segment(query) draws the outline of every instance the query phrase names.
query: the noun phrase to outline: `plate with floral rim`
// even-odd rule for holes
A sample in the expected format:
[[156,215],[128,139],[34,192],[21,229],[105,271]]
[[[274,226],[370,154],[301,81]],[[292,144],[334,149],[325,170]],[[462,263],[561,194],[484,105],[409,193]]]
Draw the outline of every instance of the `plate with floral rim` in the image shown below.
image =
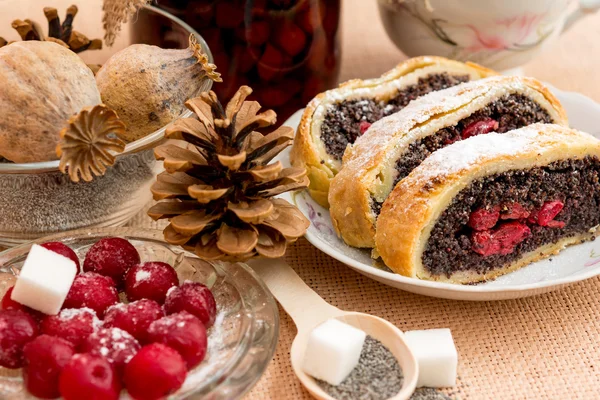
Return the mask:
[[[328,210],[315,203],[306,190],[291,194],[287,193],[281,196],[295,204],[312,223],[305,236],[309,242],[322,251],[360,273],[384,284],[413,293],[435,297],[458,300],[483,301],[512,299],[532,296],[548,292],[600,275],[600,240],[585,243],[569,247],[557,255],[531,264],[519,270],[500,277],[494,280],[474,285],[462,285],[422,280],[403,276],[392,272],[379,260],[371,259],[369,251],[348,246],[336,235],[331,222]],[[563,91],[548,85],[562,103],[567,112],[571,126],[600,138],[600,104],[585,96],[578,93]],[[303,110],[299,110],[283,124],[297,129]],[[289,148],[277,157],[285,166],[289,166]]]

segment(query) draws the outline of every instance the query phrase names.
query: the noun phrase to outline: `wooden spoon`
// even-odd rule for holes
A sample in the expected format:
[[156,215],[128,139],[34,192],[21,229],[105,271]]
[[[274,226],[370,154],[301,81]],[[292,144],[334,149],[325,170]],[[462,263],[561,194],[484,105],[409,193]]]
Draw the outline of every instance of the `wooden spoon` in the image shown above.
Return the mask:
[[254,270],[264,281],[274,296],[294,321],[298,331],[291,348],[291,361],[293,369],[298,378],[315,399],[326,400],[336,400],[325,392],[312,377],[303,372],[302,366],[309,334],[317,326],[331,318],[335,318],[362,330],[372,337],[378,340],[394,354],[402,369],[404,377],[403,385],[399,393],[389,400],[407,400],[415,390],[418,376],[418,368],[416,359],[406,343],[402,332],[391,323],[381,318],[363,313],[343,311],[325,302],[318,294],[308,287],[290,266],[282,259],[261,259],[254,260],[249,263]]

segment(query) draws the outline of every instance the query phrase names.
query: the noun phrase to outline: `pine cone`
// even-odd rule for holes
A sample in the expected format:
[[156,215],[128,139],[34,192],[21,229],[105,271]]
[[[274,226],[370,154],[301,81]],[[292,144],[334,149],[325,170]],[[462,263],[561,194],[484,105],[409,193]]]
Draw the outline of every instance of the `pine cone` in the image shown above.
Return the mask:
[[159,175],[151,190],[155,200],[163,200],[151,208],[148,213],[153,219],[170,218],[170,223],[163,233],[166,241],[192,251],[202,258],[212,260],[243,261],[258,256],[273,258],[283,256],[287,246],[305,233],[310,223],[296,207],[284,200],[271,197],[289,191],[307,187],[308,181],[305,169],[283,167],[280,161],[268,164],[278,153],[291,144],[294,133],[292,128],[283,126],[267,134],[262,134],[254,130],[274,125],[277,115],[271,110],[258,114],[260,106],[256,101],[244,101],[252,91],[248,86],[242,86],[224,109],[212,91],[190,100],[185,105],[199,117],[176,120],[167,130],[165,137],[187,142],[186,148],[171,144],[162,145],[155,150],[156,159],[163,160],[166,172]]

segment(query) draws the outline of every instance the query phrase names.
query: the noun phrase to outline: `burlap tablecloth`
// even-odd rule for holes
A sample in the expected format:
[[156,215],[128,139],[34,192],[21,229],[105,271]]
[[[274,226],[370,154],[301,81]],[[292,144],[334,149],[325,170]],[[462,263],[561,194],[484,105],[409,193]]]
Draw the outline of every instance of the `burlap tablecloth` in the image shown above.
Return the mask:
[[[531,298],[512,301],[475,303],[443,300],[420,296],[393,289],[366,278],[326,255],[302,239],[290,249],[286,259],[303,279],[328,302],[343,309],[370,313],[387,319],[403,330],[450,327],[459,352],[458,387],[447,391],[457,398],[470,399],[600,399],[600,279],[595,278],[556,292]],[[588,17],[566,34],[540,57],[525,67],[525,72],[564,90],[578,91],[600,102],[600,78],[595,74],[600,57],[600,15]],[[405,58],[387,38],[379,21],[374,0],[343,0],[343,58],[341,80],[377,76]],[[294,377],[289,358],[289,350],[296,331],[292,320],[280,309],[281,324],[278,348],[274,358],[264,375],[246,398],[251,399],[310,399],[309,395]],[[148,217],[142,214],[129,224],[146,227],[158,227]]]

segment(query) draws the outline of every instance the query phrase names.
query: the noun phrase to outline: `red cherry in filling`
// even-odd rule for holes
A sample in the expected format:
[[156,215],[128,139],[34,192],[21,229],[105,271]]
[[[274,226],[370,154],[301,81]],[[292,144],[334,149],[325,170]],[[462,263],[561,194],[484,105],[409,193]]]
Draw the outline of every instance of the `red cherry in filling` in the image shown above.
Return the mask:
[[483,231],[488,230],[494,227],[498,221],[500,214],[499,207],[495,207],[491,209],[481,208],[474,211],[470,214],[468,223],[467,224],[468,226],[477,231]]
[[95,311],[89,308],[83,308],[81,309],[64,309],[57,315],[51,315],[44,318],[40,324],[41,332],[48,335],[53,336],[60,337],[72,343],[77,349],[90,334],[98,329],[100,322],[97,317]]
[[510,221],[512,222],[503,223],[493,234],[493,239],[498,241],[500,244],[500,254],[507,254],[511,253],[516,245],[524,240],[531,235],[531,229],[526,225],[516,221]]
[[472,136],[489,133],[498,129],[499,125],[498,121],[494,120],[491,118],[484,118],[484,119],[477,121],[472,122],[464,128],[461,134],[462,139],[466,139]]
[[131,268],[126,275],[125,280],[125,291],[129,301],[133,301],[145,298],[153,300],[162,305],[165,300],[167,291],[173,286],[177,286],[179,282],[176,271],[169,264],[161,262],[148,262],[146,263],[137,265]]
[[124,378],[126,388],[131,396],[136,399],[153,400],[161,399],[174,392],[180,388],[185,380],[187,372],[185,362],[178,352],[168,346],[158,343],[154,343],[142,348],[131,360],[126,366]]
[[203,284],[195,282],[185,282],[180,287],[176,287],[169,290],[164,306],[167,314],[174,314],[182,311],[186,311],[196,317],[208,328],[213,325],[216,315],[216,302],[210,290]]
[[142,343],[147,341],[148,329],[151,323],[159,319],[164,316],[164,312],[161,306],[153,300],[143,299],[128,304],[120,303],[112,306],[106,311],[103,326],[109,328],[113,327],[122,329],[130,334],[137,340]]
[[200,320],[187,312],[183,312],[167,316],[153,322],[150,326],[148,332],[148,337],[150,341],[164,344],[178,351],[185,361],[188,369],[191,369],[200,363],[205,357],[207,348],[207,340],[206,329]]
[[118,294],[113,280],[107,276],[103,276],[93,272],[86,272],[76,276],[62,308],[82,308],[86,307],[94,310],[99,317],[103,318],[105,310],[110,306],[118,302]]
[[80,268],[80,263],[79,259],[77,255],[71,248],[64,244],[60,242],[48,242],[40,245],[49,250],[68,258],[75,262],[78,271]]
[[25,346],[24,353],[26,364],[23,370],[23,377],[25,386],[30,394],[42,398],[51,399],[59,397],[59,377],[62,370],[69,362],[75,353],[75,349],[71,343],[61,338],[47,335],[40,335]]
[[473,251],[484,256],[488,256],[499,253],[501,247],[499,242],[492,237],[490,231],[475,231],[471,236],[471,241],[472,243],[471,247]]
[[140,349],[140,345],[136,339],[124,330],[117,328],[103,328],[91,334],[82,345],[82,351],[88,353],[104,357],[115,366],[116,370],[121,373],[126,365]]
[[360,134],[363,135],[369,128],[372,124],[366,121],[361,121],[359,125]]
[[91,247],[86,255],[83,266],[84,272],[95,272],[112,278],[117,285],[120,285],[127,270],[133,266],[140,263],[140,258],[139,254],[133,245],[126,240],[121,238],[106,238],[97,242]]
[[500,215],[500,219],[506,220],[507,219],[523,219],[529,217],[530,213],[527,209],[524,208],[521,204],[517,203],[511,203],[503,206],[504,209]]
[[553,221],[556,216],[561,212],[564,207],[564,203],[557,200],[553,201],[549,201],[545,202],[539,210],[533,211],[527,221],[541,226],[560,227],[560,228],[564,227],[564,222],[558,221]]
[[39,320],[43,319],[46,315],[36,310],[32,309],[17,302],[11,299],[11,297],[14,287],[10,287],[5,294],[2,299],[1,304],[1,308],[4,310],[12,309],[16,310],[20,310],[27,313],[35,319],[39,321]]
[[35,338],[38,334],[38,328],[37,323],[30,315],[23,311],[14,309],[0,311],[0,366],[13,369],[22,367],[24,365],[23,350],[24,346]]
[[484,256],[488,256],[496,254],[506,255],[511,253],[516,245],[524,240],[531,235],[531,231],[528,226],[517,221],[512,221],[501,224],[495,231],[476,231],[471,234],[472,250]]
[[79,400],[83,399],[106,400],[118,400],[121,389],[121,384],[116,371],[114,367],[103,357],[87,353],[74,355],[70,361],[63,369],[60,375],[59,382],[59,391],[64,400]]

